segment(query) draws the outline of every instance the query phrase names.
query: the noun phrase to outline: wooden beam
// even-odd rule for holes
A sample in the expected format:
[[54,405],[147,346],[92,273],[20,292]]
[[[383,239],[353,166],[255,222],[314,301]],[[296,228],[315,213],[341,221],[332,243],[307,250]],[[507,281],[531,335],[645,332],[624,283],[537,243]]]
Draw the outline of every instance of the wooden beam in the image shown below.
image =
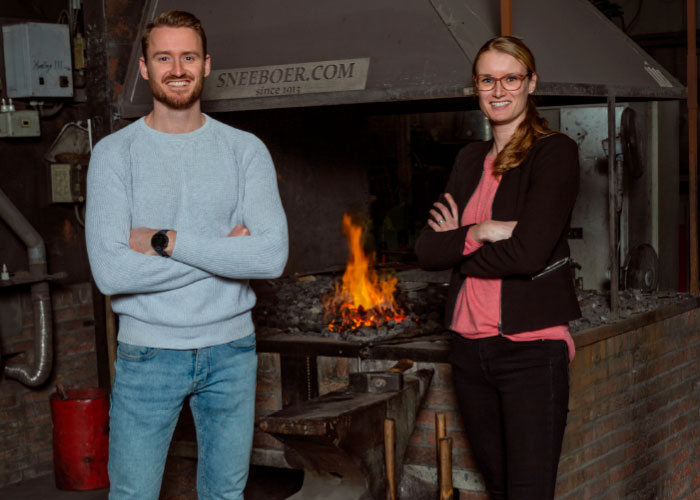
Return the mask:
[[500,4],[501,8],[501,36],[512,36],[513,32],[512,7],[512,0],[501,0]]
[[698,186],[697,169],[698,123],[697,70],[696,23],[696,0],[687,0],[687,94],[688,116],[688,148],[689,156],[688,160],[689,178],[689,216],[690,264],[690,292],[697,294],[700,290],[699,282],[698,257]]

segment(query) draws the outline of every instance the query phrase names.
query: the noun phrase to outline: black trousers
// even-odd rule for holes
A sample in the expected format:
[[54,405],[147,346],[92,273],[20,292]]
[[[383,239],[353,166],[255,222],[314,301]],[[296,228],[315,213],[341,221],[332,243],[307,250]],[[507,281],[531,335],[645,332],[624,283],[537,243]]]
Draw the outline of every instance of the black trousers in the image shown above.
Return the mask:
[[492,499],[530,500],[553,499],[558,465],[568,410],[569,387],[568,350],[566,342],[545,340],[516,342],[500,336],[474,340],[465,339],[455,333],[452,340],[451,358],[455,389],[467,437],[484,478],[488,492]]

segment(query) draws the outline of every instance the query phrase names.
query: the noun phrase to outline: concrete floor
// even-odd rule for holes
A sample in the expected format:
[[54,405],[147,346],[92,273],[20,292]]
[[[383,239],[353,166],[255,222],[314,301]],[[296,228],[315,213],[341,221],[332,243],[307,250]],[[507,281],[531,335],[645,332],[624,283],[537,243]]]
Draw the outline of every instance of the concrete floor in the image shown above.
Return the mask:
[[37,478],[27,480],[17,484],[0,488],[0,497],[4,500],[103,500],[107,499],[107,489],[87,491],[66,491],[58,490],[55,486],[54,475],[47,475]]
[[[283,500],[300,489],[304,474],[300,471],[285,469],[278,469],[252,466],[245,493],[246,500]],[[0,489],[0,499],[5,500],[106,500],[108,496],[108,489],[85,491],[63,491],[56,488],[53,474],[51,474],[6,487]]]

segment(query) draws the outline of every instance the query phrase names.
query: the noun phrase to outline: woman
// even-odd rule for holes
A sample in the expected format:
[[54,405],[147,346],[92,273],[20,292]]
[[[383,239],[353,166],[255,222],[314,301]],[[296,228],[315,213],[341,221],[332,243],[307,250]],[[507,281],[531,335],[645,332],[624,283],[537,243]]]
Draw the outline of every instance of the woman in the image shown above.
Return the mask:
[[578,150],[574,140],[548,129],[544,120],[539,117],[531,95],[536,88],[537,76],[533,54],[520,40],[510,37],[498,37],[487,42],[478,52],[471,72],[480,107],[489,120],[494,140],[470,144],[459,152],[444,194],[430,212],[431,218],[416,243],[416,253],[422,267],[429,270],[453,269],[446,310],[446,323],[454,333],[451,352],[455,389],[468,438],[492,499],[552,499],[568,407],[568,363],[574,356],[574,345],[568,330],[568,321],[581,316],[569,266],[568,227],[579,184]]

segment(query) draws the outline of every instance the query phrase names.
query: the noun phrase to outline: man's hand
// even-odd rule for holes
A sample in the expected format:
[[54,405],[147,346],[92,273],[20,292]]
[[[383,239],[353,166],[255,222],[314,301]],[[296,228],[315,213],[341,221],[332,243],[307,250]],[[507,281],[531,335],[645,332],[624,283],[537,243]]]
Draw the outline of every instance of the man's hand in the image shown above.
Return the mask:
[[232,229],[232,230],[228,235],[228,237],[241,236],[247,236],[251,235],[249,229],[244,225],[240,224],[236,226]]
[[130,248],[135,251],[143,254],[156,256],[157,254],[151,245],[151,239],[157,230],[146,228],[136,228],[131,230],[130,234],[129,243]]

